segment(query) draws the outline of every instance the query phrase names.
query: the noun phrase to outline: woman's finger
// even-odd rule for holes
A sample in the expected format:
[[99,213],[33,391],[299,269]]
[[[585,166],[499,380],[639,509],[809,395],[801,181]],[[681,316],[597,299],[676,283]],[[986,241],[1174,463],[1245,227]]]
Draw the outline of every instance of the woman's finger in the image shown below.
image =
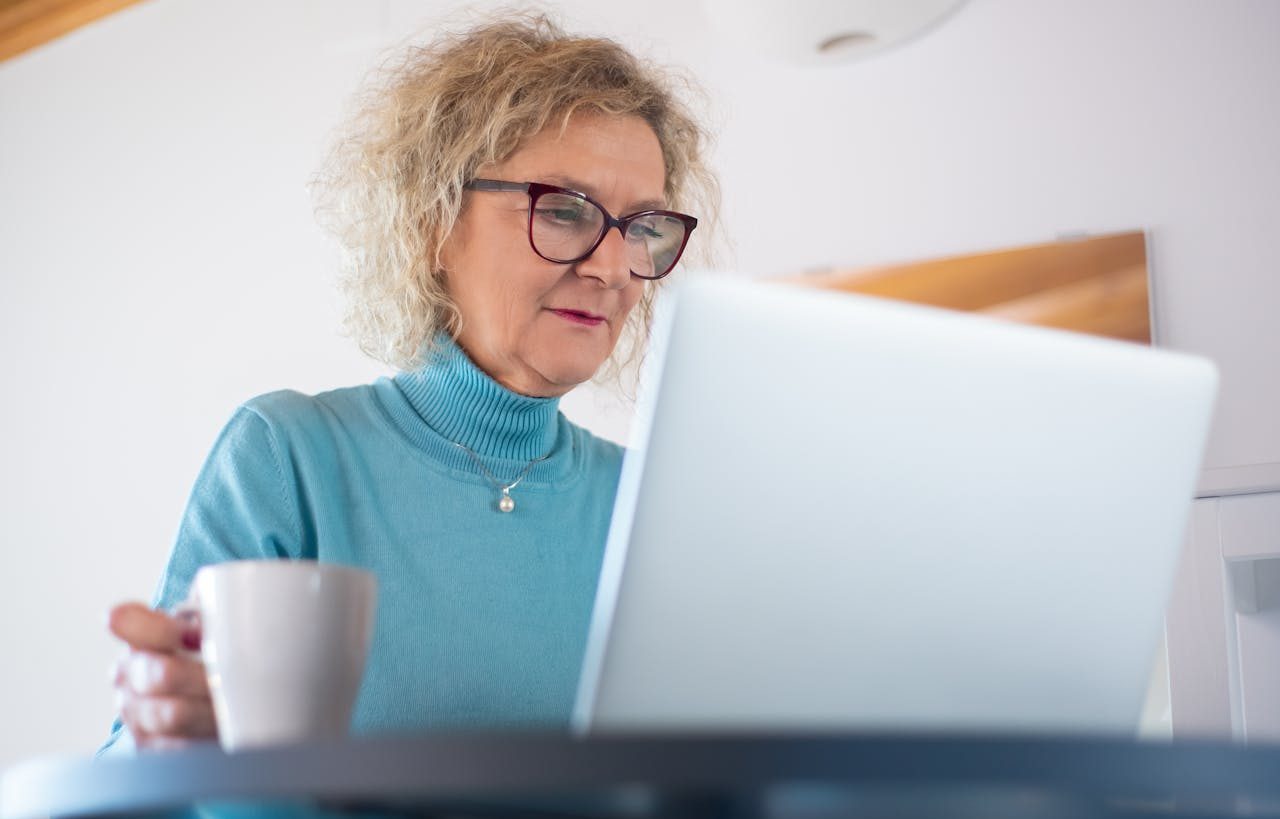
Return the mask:
[[137,650],[172,652],[199,644],[198,633],[193,636],[190,625],[186,625],[164,613],[156,611],[141,603],[131,602],[115,606],[110,612],[108,618],[108,627],[113,634]]
[[121,717],[139,743],[144,744],[151,740],[160,738],[177,739],[196,739],[216,737],[216,724],[211,703],[208,699],[180,697],[158,697],[124,696],[121,700]]
[[109,678],[111,686],[118,689],[122,689],[126,681],[126,672],[130,654],[127,650],[111,665],[109,672]]
[[135,650],[128,653],[122,660],[116,678],[116,685],[126,685],[133,693],[144,696],[198,697],[206,698],[210,696],[204,665],[199,661],[177,654],[167,654]]
[[177,751],[189,748],[192,744],[210,740],[212,737],[185,738],[160,736],[148,736],[137,741],[138,747],[145,751]]

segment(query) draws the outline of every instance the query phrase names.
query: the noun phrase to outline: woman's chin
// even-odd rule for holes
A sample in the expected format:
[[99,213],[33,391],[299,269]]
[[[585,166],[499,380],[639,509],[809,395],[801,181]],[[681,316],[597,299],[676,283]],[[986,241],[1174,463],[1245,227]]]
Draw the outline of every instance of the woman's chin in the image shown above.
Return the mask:
[[547,362],[545,366],[539,368],[540,373],[547,382],[557,390],[556,395],[562,395],[577,386],[590,380],[604,363],[604,359],[597,356],[558,356],[553,360]]

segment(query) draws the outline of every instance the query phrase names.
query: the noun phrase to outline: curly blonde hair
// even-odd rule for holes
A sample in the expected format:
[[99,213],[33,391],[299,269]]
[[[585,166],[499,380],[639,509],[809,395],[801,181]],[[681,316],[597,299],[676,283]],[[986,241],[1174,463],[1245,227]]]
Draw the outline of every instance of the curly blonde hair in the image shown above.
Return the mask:
[[[652,127],[663,150],[666,195],[671,208],[699,215],[703,238],[716,221],[719,201],[718,182],[703,160],[710,138],[677,92],[694,90],[693,84],[639,59],[611,40],[570,36],[544,14],[509,14],[408,49],[381,69],[368,84],[314,184],[320,221],[338,240],[343,252],[341,284],[348,301],[343,325],[367,355],[394,367],[409,370],[422,364],[441,330],[457,335],[461,317],[446,288],[440,253],[463,208],[463,187],[481,166],[505,160],[532,136],[558,121],[562,129],[575,112],[638,116]],[[656,289],[649,286],[628,323],[626,353],[615,351],[611,369],[615,373],[645,349]]]

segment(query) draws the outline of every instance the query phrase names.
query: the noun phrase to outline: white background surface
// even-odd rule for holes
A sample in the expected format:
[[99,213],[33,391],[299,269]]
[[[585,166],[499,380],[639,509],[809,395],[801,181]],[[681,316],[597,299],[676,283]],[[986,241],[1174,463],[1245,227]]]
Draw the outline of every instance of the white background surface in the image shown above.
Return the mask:
[[[151,0],[0,66],[0,447],[0,652],[0,701],[6,705],[0,765],[45,752],[86,752],[102,740],[112,709],[105,671],[117,651],[102,629],[103,613],[114,600],[149,597],[200,461],[236,403],[282,386],[311,391],[368,380],[383,372],[337,335],[332,251],[314,225],[304,186],[347,99],[383,47],[406,38],[452,5],[428,0]],[[864,63],[818,71],[764,63],[721,43],[695,3],[655,0],[638,16],[632,6],[568,0],[561,5],[571,28],[613,35],[664,62],[686,65],[710,92],[733,267],[754,275],[909,259],[1047,240],[1066,232],[1150,229],[1158,333],[1167,346],[1210,354],[1222,369],[1224,391],[1206,466],[1280,464],[1280,321],[1280,158],[1280,48],[1280,4],[1267,0],[1079,0],[974,0],[929,35]],[[605,398],[583,393],[565,401],[571,415],[614,437],[625,434],[627,415]]]

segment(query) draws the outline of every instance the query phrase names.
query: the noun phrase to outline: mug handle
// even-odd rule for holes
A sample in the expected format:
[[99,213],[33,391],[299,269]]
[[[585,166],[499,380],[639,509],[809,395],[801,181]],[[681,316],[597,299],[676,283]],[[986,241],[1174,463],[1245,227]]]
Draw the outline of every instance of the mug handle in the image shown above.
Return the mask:
[[[183,644],[177,653],[197,661],[202,661],[201,647],[202,643],[202,626],[199,603],[194,588],[187,599],[169,608],[166,612],[181,623],[183,628]],[[194,640],[188,636],[194,634]]]

